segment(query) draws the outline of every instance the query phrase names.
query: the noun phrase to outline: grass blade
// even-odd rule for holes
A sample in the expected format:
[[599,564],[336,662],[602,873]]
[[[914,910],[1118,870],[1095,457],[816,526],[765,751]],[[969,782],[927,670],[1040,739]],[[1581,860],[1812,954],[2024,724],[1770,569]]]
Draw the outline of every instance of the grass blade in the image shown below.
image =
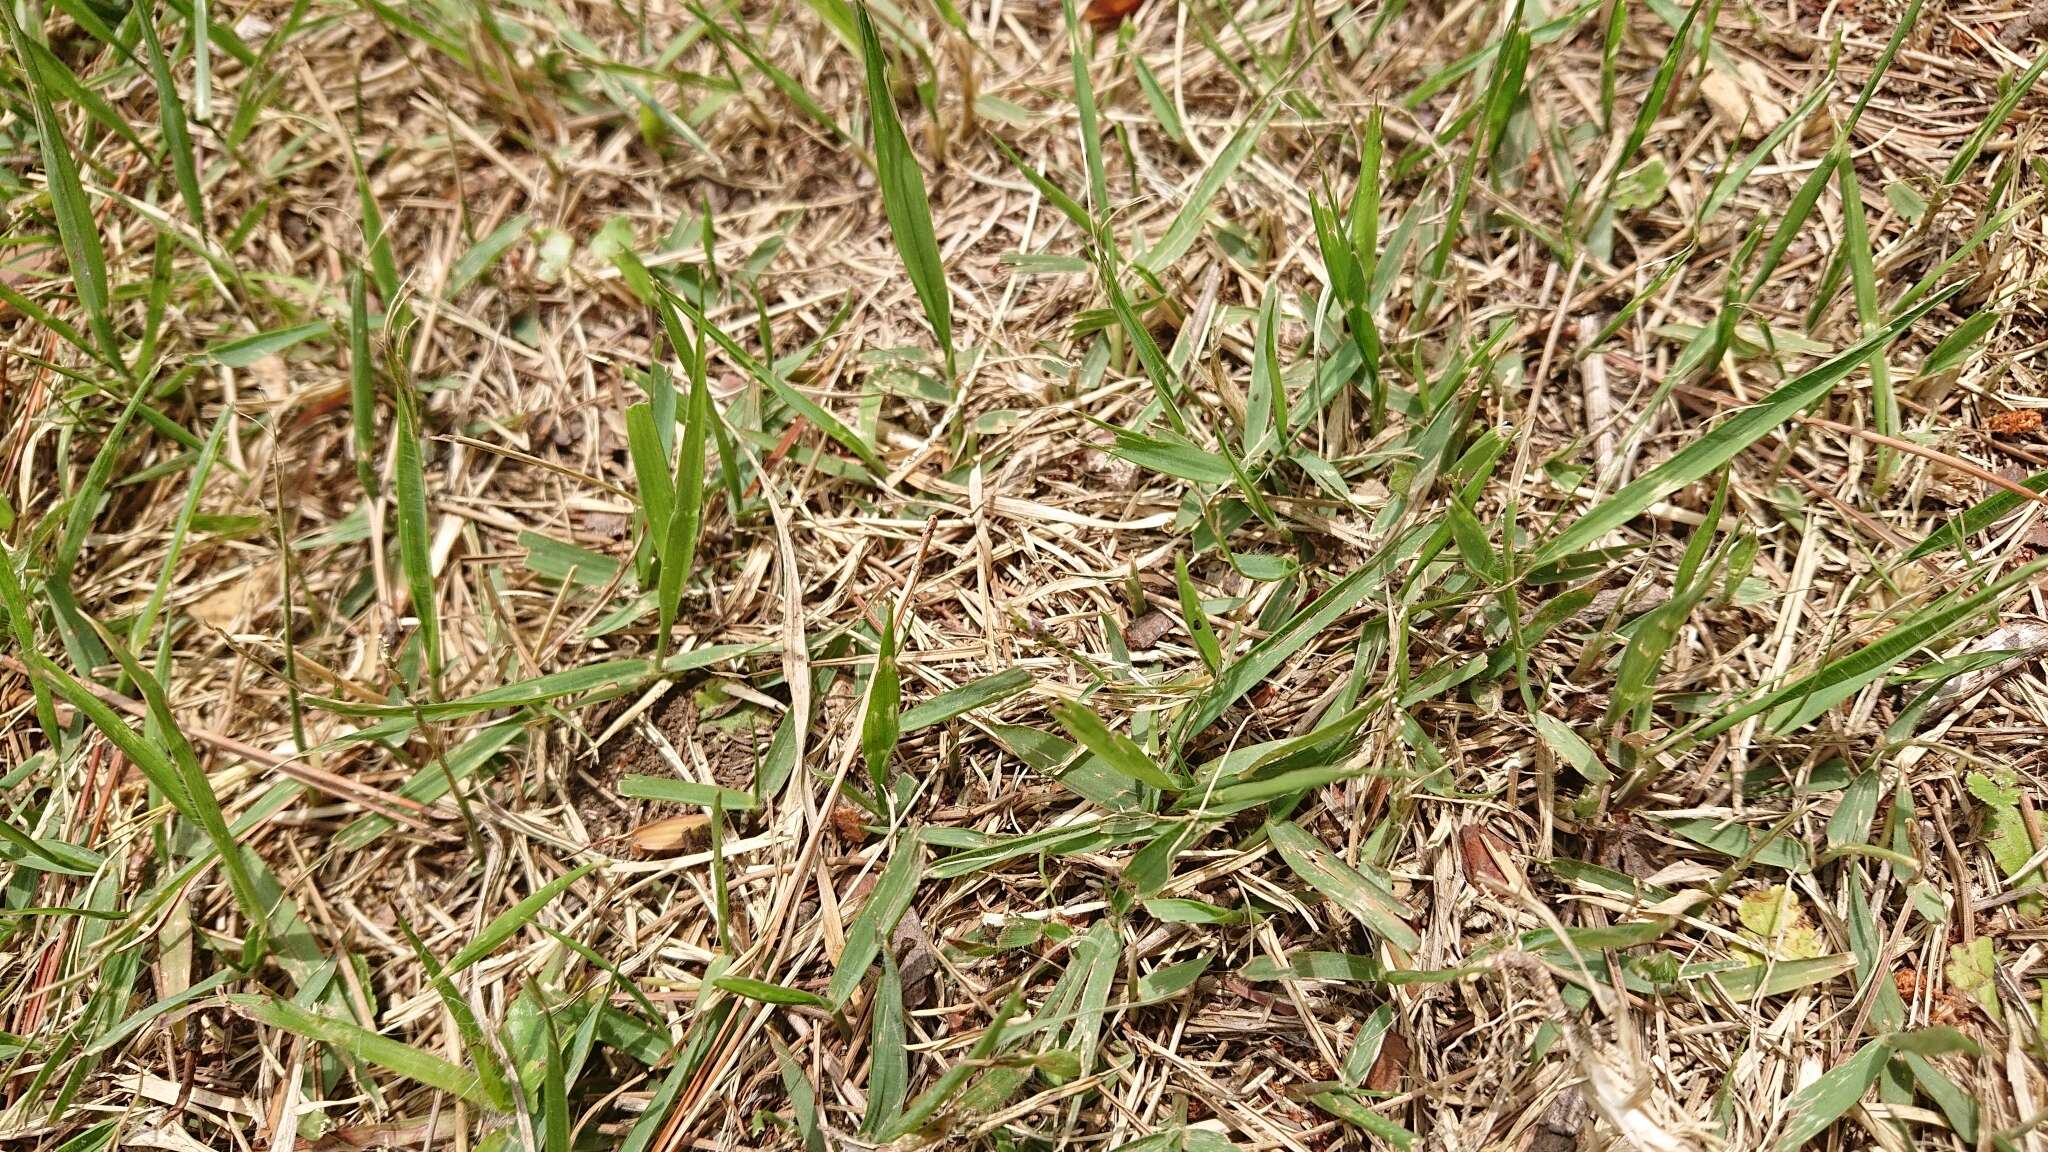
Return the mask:
[[658,632],[658,654],[665,656],[672,641],[673,625],[679,614],[682,597],[692,574],[703,522],[706,455],[711,423],[716,417],[710,401],[702,346],[698,347],[690,362],[690,386],[685,403],[684,424],[674,483],[674,496],[659,554],[661,561],[657,584]]
[[886,951],[886,942],[909,906],[923,875],[923,848],[915,836],[903,836],[895,843],[887,866],[847,930],[844,947],[825,996],[834,1009],[842,1008],[862,981],[878,955]]
[[949,383],[957,378],[952,328],[950,294],[932,223],[930,204],[922,174],[895,110],[884,53],[865,3],[857,6],[878,180],[890,228],[907,273],[940,346]]
[[1415,915],[1396,900],[1390,892],[1347,863],[1321,841],[1291,822],[1282,821],[1267,826],[1268,838],[1295,875],[1357,919],[1365,928],[1404,951],[1414,952],[1421,944],[1420,937],[1407,922]]
[[419,429],[418,398],[408,387],[399,389],[395,432],[397,441],[395,486],[401,564],[407,585],[413,616],[417,620],[420,649],[429,682],[438,696],[441,671],[441,650],[435,586],[430,551],[431,527],[428,514]]
[[527,235],[533,225],[533,217],[525,212],[504,222],[474,245],[457,261],[443,292],[443,299],[453,300],[493,267],[512,246]]
[[1137,267],[1155,275],[1163,273],[1185,255],[1199,236],[1212,203],[1264,134],[1266,126],[1279,106],[1278,101],[1269,101],[1265,110],[1253,120],[1240,126],[1199,178],[1193,190],[1160,239],[1137,263]]
[[476,1074],[439,1057],[371,1031],[351,1022],[314,1012],[295,1003],[260,994],[232,993],[223,996],[227,1004],[258,1023],[328,1045],[359,1060],[481,1107],[490,1107]]
[[1052,706],[1052,715],[1079,743],[1095,755],[1103,765],[1141,784],[1164,791],[1176,791],[1186,786],[1186,782],[1164,772],[1140,746],[1128,737],[1112,730],[1086,704],[1063,702]]
[[89,329],[105,362],[125,374],[127,370],[112,318],[107,263],[99,230],[81,182],[72,144],[65,137],[49,90],[59,86],[51,74],[51,66],[60,67],[43,47],[26,36],[10,6],[4,18],[21,65],[46,172],[51,205],[80,306],[86,312]]
[[876,663],[868,688],[861,730],[861,743],[865,764],[878,801],[886,795],[888,766],[900,739],[901,705],[901,683],[896,658],[896,631],[892,612],[885,607],[878,637],[879,646]]
[[1718,470],[1743,450],[1822,397],[1867,358],[1890,343],[1936,305],[1961,289],[1960,283],[1924,301],[1815,368],[1786,383],[1757,404],[1743,410],[1643,476],[1619,490],[1579,518],[1535,553],[1528,561],[1529,567],[1540,567],[1586,547],[1637,516],[1654,503]]
[[534,919],[542,909],[551,903],[571,886],[598,866],[598,862],[589,862],[580,866],[544,886],[489,922],[470,943],[461,949],[447,964],[446,975],[452,977],[485,958]]
[[1003,702],[1029,689],[1035,683],[1032,674],[1026,669],[1013,667],[945,692],[903,712],[899,725],[899,735],[903,736],[949,721],[967,713]]

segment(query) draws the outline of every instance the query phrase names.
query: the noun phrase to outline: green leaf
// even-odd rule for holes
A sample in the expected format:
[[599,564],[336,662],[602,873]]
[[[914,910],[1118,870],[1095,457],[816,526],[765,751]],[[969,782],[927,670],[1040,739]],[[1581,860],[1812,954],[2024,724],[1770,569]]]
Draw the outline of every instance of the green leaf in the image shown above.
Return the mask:
[[725,811],[752,811],[758,807],[760,801],[750,792],[687,781],[641,775],[626,775],[618,781],[618,792],[625,797],[708,807],[717,804]]
[[[2001,489],[1986,499],[1971,506],[1957,517],[1941,525],[1901,557],[1901,563],[1907,563],[1954,548],[1966,547],[1969,538],[1997,523],[2027,500],[2016,493]],[[2021,486],[2036,493],[2048,492],[2048,469],[2021,480]]]
[[1205,664],[1213,674],[1222,666],[1222,650],[1208,619],[1208,614],[1192,581],[1184,559],[1177,555],[1175,559],[1176,587],[1183,620]]
[[773,1005],[811,1007],[829,1010],[833,1007],[825,998],[803,990],[745,977],[725,976],[711,981],[714,987],[743,998]]
[[1155,275],[1161,274],[1184,256],[1199,235],[1212,203],[1264,134],[1267,125],[1281,104],[1279,100],[1269,100],[1257,118],[1241,125],[1204,171],[1190,195],[1159,240],[1137,263],[1138,267]]
[[865,3],[856,7],[874,142],[877,174],[886,214],[899,254],[941,349],[949,382],[957,378],[949,291],[933,228],[929,201],[921,171],[896,113],[884,53]]
[[992,706],[1026,691],[1034,684],[1034,678],[1028,669],[1013,667],[942,693],[903,712],[899,727],[899,735],[906,735],[956,718],[969,712]]
[[896,841],[888,864],[847,930],[841,956],[828,988],[827,1001],[835,1008],[843,1006],[853,994],[911,904],[923,874],[923,849],[915,836],[903,836]]
[[1128,737],[1112,730],[1086,705],[1076,702],[1062,702],[1051,707],[1052,715],[1077,741],[1095,755],[1103,765],[1141,784],[1164,791],[1175,791],[1185,787],[1185,781],[1179,780],[1160,769],[1143,749]]
[[1955,944],[1950,947],[1946,978],[1954,991],[1975,1001],[1995,1024],[2003,1024],[2003,1015],[1997,983],[1999,969],[1993,939],[1979,935],[1966,944]]
[[599,862],[593,861],[579,866],[544,886],[488,922],[481,932],[450,959],[446,967],[446,974],[451,977],[484,959],[515,934],[534,920],[541,910],[551,903],[571,886],[598,866]]
[[1163,1002],[1190,988],[1207,970],[1214,959],[1210,954],[1205,953],[1192,959],[1161,965],[1138,979],[1135,1004],[1148,1005]]
[[1295,875],[1345,910],[1371,931],[1408,953],[1420,948],[1420,938],[1407,922],[1415,913],[1401,905],[1390,892],[1344,861],[1326,845],[1290,821],[1267,825],[1267,836]]
[[1235,475],[1228,460],[1219,454],[1201,448],[1174,433],[1153,436],[1103,425],[1112,432],[1115,442],[1109,452],[1119,458],[1163,475],[1200,484],[1221,485],[1234,483]]
[[[801,1065],[777,1036],[770,1032],[769,1039],[776,1056],[785,1092],[789,1098],[799,1136],[805,1152],[825,1152],[824,1132],[819,1127],[815,1091]],[[776,987],[728,977],[730,981],[766,989]]]
[[1810,721],[1821,710],[1878,676],[1907,655],[1945,634],[1999,600],[2012,587],[2031,578],[2048,565],[2048,559],[2041,559],[2012,571],[1996,582],[1965,598],[1953,593],[1852,654],[1829,663],[1797,681],[1750,703],[1727,711],[1701,729],[1681,733],[1666,745],[1692,744],[1712,738],[1757,714],[1798,700],[1799,708],[1786,710],[1773,717],[1773,728],[1785,732]]
[[1240,977],[1248,981],[1304,980],[1364,983],[1377,983],[1382,979],[1383,969],[1373,957],[1325,951],[1299,951],[1288,954],[1282,961],[1265,955],[1255,958],[1239,970]]
[[212,346],[204,355],[209,363],[230,367],[246,367],[305,341],[331,334],[332,328],[327,321],[316,321],[261,333]]
[[901,1116],[909,1082],[907,1035],[901,976],[895,959],[888,949],[882,949],[883,972],[877,989],[871,1021],[870,1066],[866,1088],[868,1104],[860,1129],[863,1134],[873,1134],[886,1129]]
[[257,889],[237,839],[228,824],[210,782],[176,720],[161,686],[110,632],[102,640],[144,696],[155,731],[147,737],[135,731],[92,691],[38,651],[24,650],[25,663],[95,727],[170,800],[175,809],[198,826],[212,844],[250,933],[243,959],[251,965],[261,958],[269,928],[269,910]]
[[[1699,817],[1666,820],[1664,825],[1681,837],[1729,857],[1738,859],[1749,854],[1754,842],[1751,830],[1745,825],[1728,823],[1711,818]],[[1780,836],[1761,849],[1753,858],[1758,863],[1795,872],[1803,872],[1811,867],[1805,847],[1799,841],[1786,836]]]
[[703,520],[706,443],[711,422],[717,418],[710,402],[704,360],[701,352],[691,357],[690,386],[686,403],[681,448],[673,485],[674,495],[659,553],[660,563],[657,582],[658,650],[666,655],[684,592],[692,572]]
[[1585,780],[1596,785],[1611,781],[1612,775],[1600,761],[1593,748],[1567,724],[1545,713],[1534,713],[1533,720],[1539,734],[1553,753],[1568,764]]
[[1601,537],[1632,520],[1655,503],[1717,471],[1747,447],[1828,393],[1843,378],[1906,330],[1932,308],[1964,287],[1958,283],[1917,305],[1823,363],[1782,386],[1757,404],[1744,409],[1663,463],[1598,504],[1539,549],[1528,561],[1530,568],[1550,563],[1596,543]]
[[1842,1064],[1830,1070],[1783,1102],[1779,1110],[1787,1119],[1773,1152],[1791,1152],[1825,1131],[1857,1104],[1876,1082],[1891,1054],[1891,1047],[1885,1039],[1868,1042]]
[[375,500],[381,492],[375,465],[375,378],[370,349],[368,309],[364,276],[360,268],[351,272],[349,280],[349,348],[351,427],[351,443],[358,480],[366,499]]
[[[1715,982],[1728,996],[1739,1001],[1773,997],[1836,979],[1854,971],[1857,959],[1851,952],[1836,955],[1764,964],[1746,964],[1741,967],[1714,973]],[[1682,969],[1680,976],[1690,978]]]
[[164,152],[172,168],[173,177],[196,233],[204,237],[207,231],[207,208],[199,182],[195,154],[187,122],[185,107],[172,73],[170,61],[161,44],[153,13],[145,13],[135,22],[140,26],[153,82],[156,89]]
[[896,659],[896,631],[892,612],[885,608],[878,638],[879,648],[876,663],[869,683],[860,735],[865,764],[877,798],[886,794],[888,765],[900,740],[901,698],[900,675]]
[[1376,1113],[1361,1099],[1352,1092],[1333,1090],[1318,1093],[1310,1097],[1311,1103],[1343,1121],[1358,1127],[1404,1151],[1412,1147],[1417,1139],[1415,1134],[1396,1122]]
[[376,1033],[348,1021],[316,1013],[298,1004],[259,994],[228,993],[223,998],[227,1004],[260,1023],[336,1048],[357,1060],[380,1067],[402,1077],[458,1097],[480,1107],[489,1107],[476,1074],[441,1058]]
[[1222,907],[1199,900],[1182,898],[1154,898],[1143,901],[1143,906],[1148,913],[1161,922],[1209,925],[1227,925],[1242,922],[1246,917],[1245,912]]
[[1920,372],[1922,377],[1932,377],[1960,368],[1969,358],[1975,347],[2001,318],[2001,313],[1994,309],[1987,309],[1973,314],[1956,327],[1931,350],[1923,362]]
[[1420,525],[1385,548],[1371,560],[1359,566],[1229,666],[1196,701],[1182,734],[1184,739],[1198,734],[1221,716],[1241,696],[1269,678],[1276,670],[1311,640],[1382,587],[1392,568],[1428,536],[1430,525]]
[[42,155],[50,200],[72,279],[72,285],[104,362],[127,374],[121,344],[113,326],[105,252],[96,221],[79,177],[73,144],[63,136],[62,124],[49,92],[63,85],[56,75],[55,57],[23,31],[12,6],[6,7],[5,26],[20,62]]
[[395,485],[401,562],[411,599],[412,614],[418,622],[421,649],[430,679],[438,684],[442,659],[435,585],[430,553],[431,526],[429,520],[417,412],[418,399],[408,387],[400,390],[396,427],[397,444]]
[[451,273],[443,293],[443,299],[453,300],[493,267],[512,246],[526,236],[534,222],[530,213],[522,213],[505,221],[475,244],[458,260]]

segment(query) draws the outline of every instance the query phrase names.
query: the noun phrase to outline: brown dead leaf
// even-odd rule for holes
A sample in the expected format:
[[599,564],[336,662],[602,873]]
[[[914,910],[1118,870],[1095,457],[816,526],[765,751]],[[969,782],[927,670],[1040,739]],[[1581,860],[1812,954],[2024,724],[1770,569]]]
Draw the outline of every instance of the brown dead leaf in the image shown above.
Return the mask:
[[866,815],[853,804],[842,802],[835,806],[831,814],[830,823],[834,835],[844,843],[857,845],[867,840]]
[[266,563],[255,568],[242,577],[229,581],[186,606],[189,615],[213,629],[224,632],[233,631],[246,612],[267,602],[273,596],[276,586],[276,568],[274,563]]
[[1115,27],[1139,8],[1144,0],[1090,0],[1084,11],[1085,19],[1098,30],[1106,30]]
[[1125,629],[1125,640],[1128,647],[1135,650],[1150,649],[1172,629],[1174,621],[1167,613],[1153,610],[1140,617]]
[[1701,83],[1701,94],[1724,125],[1748,140],[1761,139],[1781,123],[1789,113],[1785,106],[1771,95],[1772,87],[1763,69],[1753,61],[1744,60],[1732,67],[1716,64]]
[[1514,861],[1512,851],[1503,839],[1482,825],[1469,825],[1460,829],[1458,835],[1460,853],[1467,882],[1475,887],[1502,894],[1514,893],[1526,889],[1526,881]]
[[1363,1087],[1372,1092],[1398,1092],[1412,1055],[1412,1047],[1400,1033],[1390,1032],[1383,1039],[1381,1050],[1364,1079]]
[[708,826],[709,814],[697,813],[669,817],[638,826],[626,834],[636,850],[643,855],[656,856],[673,854],[684,849],[694,837]]
[[1994,413],[1985,420],[1985,428],[1994,435],[2014,437],[2036,434],[2043,428],[2043,413],[2037,409],[2016,409]]

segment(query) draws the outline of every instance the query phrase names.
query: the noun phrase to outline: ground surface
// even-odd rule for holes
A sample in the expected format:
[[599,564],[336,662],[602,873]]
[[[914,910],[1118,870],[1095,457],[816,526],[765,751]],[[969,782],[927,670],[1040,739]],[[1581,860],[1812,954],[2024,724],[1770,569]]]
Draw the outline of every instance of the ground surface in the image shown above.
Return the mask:
[[2038,1148],[2043,1116],[2042,750],[2041,207],[2037,14],[1975,5],[1390,4],[931,5],[591,3],[182,4],[150,14],[64,0],[8,34],[1,537],[0,798],[0,1137],[22,1148],[959,1147]]

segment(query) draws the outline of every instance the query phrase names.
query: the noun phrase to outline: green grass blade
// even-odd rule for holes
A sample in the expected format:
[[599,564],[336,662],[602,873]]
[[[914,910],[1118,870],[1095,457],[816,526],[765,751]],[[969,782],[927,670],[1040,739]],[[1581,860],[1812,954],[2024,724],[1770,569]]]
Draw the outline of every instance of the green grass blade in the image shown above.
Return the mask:
[[[1073,96],[1088,182],[1089,208],[1092,213],[1107,213],[1109,209],[1106,171],[1101,150],[1102,135],[1092,81],[1088,66],[1087,41],[1081,29],[1074,0],[1062,0],[1062,15],[1067,32],[1073,79]],[[1091,236],[1098,234],[1099,228],[1090,227]]]
[[922,173],[895,111],[884,53],[865,4],[857,6],[878,179],[885,209],[898,252],[941,349],[949,383],[957,378],[953,339],[950,294],[933,227],[930,205]]
[[1859,365],[1910,327],[1937,304],[1961,289],[1957,284],[1918,305],[1820,365],[1785,384],[1757,404],[1745,409],[1643,476],[1609,496],[1538,550],[1528,561],[1530,568],[1550,563],[1596,543],[1605,534],[1629,522],[1654,503],[1718,470],[1736,455],[1823,396]]
[[366,499],[374,501],[382,494],[375,459],[375,370],[370,348],[368,307],[364,274],[359,268],[351,272],[349,283],[349,345],[351,441],[358,481]]
[[481,1107],[489,1107],[476,1074],[439,1057],[370,1031],[352,1022],[320,1014],[299,1005],[262,994],[230,993],[223,997],[228,1006],[259,1023],[327,1045],[365,1063],[380,1067],[397,1075],[454,1096]]
[[1786,1119],[1774,1152],[1793,1152],[1826,1130],[1858,1103],[1877,1082],[1892,1054],[1889,1038],[1868,1042],[1846,1060],[1783,1101],[1779,1111]]
[[629,457],[636,477],[637,492],[647,524],[647,533],[658,558],[666,545],[674,494],[668,454],[663,442],[652,405],[642,402],[629,406],[625,415]]
[[673,502],[667,521],[657,588],[658,651],[665,655],[672,641],[673,625],[679,614],[682,598],[694,569],[705,510],[705,468],[712,421],[718,418],[710,401],[702,345],[690,357],[690,385],[684,405],[684,422],[675,477]]
[[[24,656],[37,650],[35,635],[36,613],[30,603],[16,567],[14,557],[0,540],[0,608],[4,608],[17,651]],[[49,685],[41,677],[30,677],[37,718],[51,749],[62,749],[64,730],[57,717]]]
[[1222,651],[1183,558],[1176,555],[1176,586],[1183,619],[1202,659],[1213,676],[1222,667]]
[[583,864],[544,886],[489,922],[468,945],[464,946],[447,964],[446,975],[451,977],[485,958],[531,922],[545,907],[598,866],[598,861]]
[[877,800],[887,795],[888,767],[900,740],[901,706],[901,684],[896,652],[897,636],[893,613],[885,607],[879,632],[877,658],[867,690],[860,736],[864,763]]
[[522,213],[505,221],[465,252],[453,269],[443,293],[444,299],[454,300],[494,266],[510,248],[528,234],[533,224],[532,214]]
[[1725,732],[1752,716],[1795,702],[1802,704],[1797,711],[1783,714],[1777,727],[1784,731],[1810,718],[1808,701],[1825,693],[1836,699],[1875,678],[1905,657],[1994,605],[2010,588],[2048,567],[2048,559],[2041,559],[2017,569],[1970,596],[1945,598],[1848,656],[1831,662],[1786,686],[1720,716],[1697,731],[1681,733],[1666,744],[1691,746]]
[[869,1100],[859,1131],[871,1135],[887,1129],[901,1116],[909,1082],[906,1024],[901,975],[891,950],[884,948],[881,955],[883,968],[872,1011],[870,1042],[870,1067],[866,1088]]
[[410,925],[401,919],[398,926],[452,1019],[478,1077],[480,1093],[499,1111],[510,1111],[514,1106],[514,1099],[502,1066],[495,1052],[487,1042],[481,1025],[468,1001],[447,977],[445,971]]
[[[1940,553],[1950,548],[1961,549],[1967,547],[1969,538],[1992,527],[2027,501],[2018,493],[2002,490],[1964,510],[1960,515],[1938,527],[1901,557],[1900,562],[1907,563]],[[2048,493],[2048,469],[2031,475],[2021,482],[2022,486],[2037,493]]]
[[1267,826],[1268,837],[1287,865],[1298,877],[1357,919],[1362,926],[1404,951],[1413,952],[1421,945],[1420,937],[1407,922],[1415,916],[1380,885],[1344,861],[1324,843],[1292,823],[1284,821]]
[[1707,0],[1695,0],[1688,8],[1654,74],[1650,88],[1616,162],[1614,170],[1617,174],[1633,166],[1635,156],[1648,137],[1652,127],[1663,114],[1663,108],[1680,71],[1679,67],[1688,42],[1688,35]]
[[888,940],[911,903],[923,875],[923,847],[915,836],[900,836],[892,847],[890,860],[846,932],[845,944],[825,995],[833,1009],[842,1008],[857,989],[877,957],[886,950]]
[[268,931],[268,914],[208,780],[176,723],[160,685],[110,635],[104,638],[128,677],[143,691],[156,731],[151,739],[137,732],[83,684],[39,653],[24,651],[25,662],[110,741],[170,800],[178,811],[197,825],[213,844],[238,905],[249,922],[248,948],[244,952],[244,964],[253,964],[261,957]]
[[953,719],[972,711],[993,706],[1028,690],[1034,684],[1034,676],[1026,669],[1013,667],[940,694],[903,712],[898,733],[904,736]]
[[[1882,323],[1882,312],[1877,296],[1877,278],[1862,196],[1853,163],[1843,162],[1837,169],[1843,205],[1843,248],[1850,271],[1860,330],[1865,335]],[[1899,404],[1892,384],[1883,346],[1872,352],[1869,363],[1871,385],[1872,423],[1878,433],[1896,438],[1900,428]],[[1883,489],[1896,463],[1896,451],[1881,444],[1876,449],[1876,487]]]
[[435,584],[430,552],[431,528],[428,511],[421,447],[417,397],[409,388],[401,388],[398,397],[396,431],[396,511],[401,563],[420,640],[420,649],[429,682],[439,687],[442,657]]
[[1834,77],[1834,61],[1831,57],[1828,69],[1801,104],[1737,163],[1726,170],[1716,182],[1697,214],[1696,221],[1702,225],[1712,221],[1733,195],[1745,185],[1751,174],[1764,158],[1774,153],[1787,137],[1804,126],[1808,118],[1832,90]]
[[205,198],[200,185],[194,149],[187,122],[185,107],[174,80],[152,13],[137,13],[137,22],[141,29],[148,62],[157,94],[163,151],[170,164],[176,185],[196,233],[203,238],[208,230]]
[[2035,60],[2007,90],[1985,118],[1979,122],[1951,160],[1943,175],[1943,185],[1954,185],[1960,180],[1992,137],[2011,116],[2020,102],[2032,89],[2048,68],[2048,53],[2037,53]]
[[1163,771],[1139,745],[1128,737],[1111,729],[1086,705],[1076,702],[1062,702],[1051,707],[1052,715],[1076,741],[1091,752],[1107,767],[1141,784],[1164,791],[1176,791],[1186,786],[1186,782]]
[[1163,273],[1185,255],[1199,236],[1213,202],[1265,133],[1265,128],[1280,105],[1274,100],[1255,119],[1240,126],[1198,179],[1194,189],[1158,241],[1137,263],[1138,267],[1155,275]]
[[1237,700],[1266,679],[1311,640],[1382,587],[1395,566],[1420,544],[1431,528],[1425,525],[1411,530],[1383,549],[1377,557],[1357,568],[1229,666],[1196,701],[1182,738],[1193,737],[1218,719]]
[[717,345],[745,372],[770,390],[784,403],[854,455],[875,475],[885,474],[887,469],[875,449],[837,417],[807,398],[772,368],[758,361],[727,333],[711,322],[696,305],[684,297],[671,295],[667,298]]

